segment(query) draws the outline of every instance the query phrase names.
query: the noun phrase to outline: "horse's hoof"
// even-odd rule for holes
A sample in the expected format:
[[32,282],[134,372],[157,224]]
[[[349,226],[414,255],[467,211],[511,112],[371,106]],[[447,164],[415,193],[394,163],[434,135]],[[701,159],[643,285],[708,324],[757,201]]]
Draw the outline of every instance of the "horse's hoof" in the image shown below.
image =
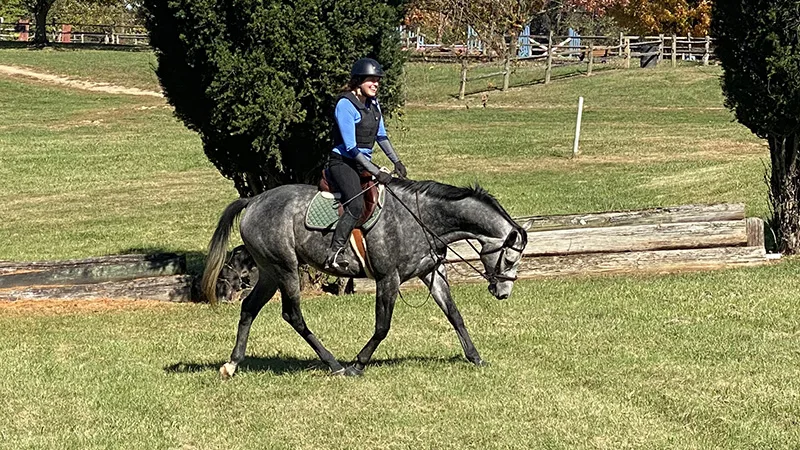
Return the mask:
[[340,368],[340,369],[333,371],[330,372],[330,375],[333,376],[342,376],[346,375],[346,369],[344,368]]
[[234,374],[236,370],[236,365],[230,362],[228,362],[221,366],[219,371],[221,379],[226,380],[231,378]]
[[474,362],[474,363],[476,367],[487,367],[490,365],[489,362],[488,362],[484,360],[480,359]]
[[355,365],[351,365],[346,368],[345,373],[346,376],[360,376],[362,375],[364,370],[362,369],[358,369]]

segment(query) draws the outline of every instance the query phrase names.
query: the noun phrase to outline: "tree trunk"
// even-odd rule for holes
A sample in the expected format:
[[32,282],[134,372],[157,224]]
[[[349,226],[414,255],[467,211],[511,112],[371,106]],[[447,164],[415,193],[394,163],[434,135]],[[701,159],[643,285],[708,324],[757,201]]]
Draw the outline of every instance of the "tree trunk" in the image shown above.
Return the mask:
[[787,136],[768,137],[771,156],[770,191],[770,199],[773,211],[773,226],[777,228],[780,252],[788,254],[795,254],[800,253],[800,195],[800,172],[798,165],[798,151],[799,135],[795,134]]
[[36,4],[33,12],[35,20],[35,36],[34,41],[35,45],[40,47],[48,45],[47,28],[47,17],[54,1],[55,0],[39,0]]

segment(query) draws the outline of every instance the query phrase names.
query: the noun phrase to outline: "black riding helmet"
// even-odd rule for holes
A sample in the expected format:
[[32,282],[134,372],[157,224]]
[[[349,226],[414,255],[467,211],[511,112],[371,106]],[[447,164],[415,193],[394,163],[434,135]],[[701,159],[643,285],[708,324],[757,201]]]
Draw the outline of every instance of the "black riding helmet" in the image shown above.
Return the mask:
[[384,77],[384,72],[380,64],[376,60],[369,58],[363,58],[356,61],[353,66],[351,72],[351,78],[372,76],[379,77]]

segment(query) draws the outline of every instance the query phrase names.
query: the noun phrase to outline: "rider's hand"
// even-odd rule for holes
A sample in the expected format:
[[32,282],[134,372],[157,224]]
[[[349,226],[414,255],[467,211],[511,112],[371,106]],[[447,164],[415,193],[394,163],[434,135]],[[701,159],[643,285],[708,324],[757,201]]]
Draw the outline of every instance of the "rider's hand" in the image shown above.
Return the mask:
[[392,178],[391,174],[388,173],[383,171],[379,171],[375,176],[375,177],[380,184],[387,184],[391,182]]
[[407,171],[406,168],[402,162],[398,160],[394,165],[394,170],[397,175],[402,179],[406,179],[407,175]]

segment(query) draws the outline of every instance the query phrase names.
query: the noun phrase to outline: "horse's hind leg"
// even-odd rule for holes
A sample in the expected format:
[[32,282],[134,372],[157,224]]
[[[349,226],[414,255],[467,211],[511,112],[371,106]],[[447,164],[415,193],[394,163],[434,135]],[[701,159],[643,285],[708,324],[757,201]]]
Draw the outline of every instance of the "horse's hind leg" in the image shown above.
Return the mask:
[[253,321],[263,307],[274,295],[277,290],[277,284],[263,273],[256,285],[243,301],[239,321],[236,342],[229,362],[223,365],[220,369],[220,375],[224,378],[230,378],[235,372],[237,367],[244,359],[249,332]]
[[449,286],[447,282],[445,266],[440,266],[430,273],[419,278],[429,287],[432,296],[437,304],[442,310],[455,330],[461,343],[464,352],[467,359],[471,362],[477,365],[484,365],[486,362],[482,360],[469,335],[464,323],[463,319],[452,298]]
[[284,271],[281,283],[282,316],[312,348],[323,362],[327,364],[333,374],[339,375],[344,373],[344,368],[326,348],[322,344],[307,326],[302,314],[300,306],[300,292],[298,275],[296,271]]

